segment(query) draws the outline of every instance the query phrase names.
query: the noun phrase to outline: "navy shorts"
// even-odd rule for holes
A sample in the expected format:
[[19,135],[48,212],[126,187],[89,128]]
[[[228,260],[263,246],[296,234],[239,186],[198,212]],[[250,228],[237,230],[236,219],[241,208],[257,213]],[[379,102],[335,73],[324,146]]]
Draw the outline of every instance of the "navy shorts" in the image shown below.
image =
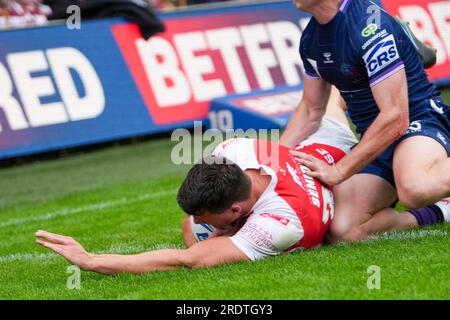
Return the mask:
[[418,120],[411,122],[409,128],[396,142],[391,145],[375,160],[359,173],[364,173],[371,174],[382,177],[395,187],[395,181],[393,171],[393,157],[396,146],[402,141],[414,136],[426,136],[435,140],[443,146],[447,152],[447,154],[450,158],[450,107],[446,106],[445,104],[436,102],[437,106],[445,113],[441,114],[432,110],[428,115]]

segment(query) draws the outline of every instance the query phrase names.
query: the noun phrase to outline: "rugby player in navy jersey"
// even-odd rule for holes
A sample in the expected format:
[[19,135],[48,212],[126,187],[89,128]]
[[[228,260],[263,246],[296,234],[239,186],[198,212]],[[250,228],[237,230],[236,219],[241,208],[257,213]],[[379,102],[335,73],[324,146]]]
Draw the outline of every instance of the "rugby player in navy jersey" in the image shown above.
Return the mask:
[[[440,208],[447,200],[436,202],[450,195],[450,107],[444,104],[435,86],[428,79],[415,45],[410,36],[396,20],[369,0],[294,0],[294,4],[302,11],[310,13],[313,17],[302,35],[300,53],[305,68],[304,95],[281,140],[282,145],[293,146],[316,131],[324,113],[332,85],[337,87],[345,101],[351,118],[361,136],[361,142],[336,165],[332,166],[304,154],[297,154],[300,162],[311,169],[310,175],[328,184],[337,186],[334,190],[336,202],[336,219],[330,230],[331,240],[356,240],[367,237],[366,225],[377,217],[380,230],[394,228],[397,223],[426,225],[444,221],[445,217]],[[411,209],[409,217],[400,221],[394,214],[382,215],[375,214],[394,203],[398,199]],[[421,209],[414,209],[427,205],[432,205]]]

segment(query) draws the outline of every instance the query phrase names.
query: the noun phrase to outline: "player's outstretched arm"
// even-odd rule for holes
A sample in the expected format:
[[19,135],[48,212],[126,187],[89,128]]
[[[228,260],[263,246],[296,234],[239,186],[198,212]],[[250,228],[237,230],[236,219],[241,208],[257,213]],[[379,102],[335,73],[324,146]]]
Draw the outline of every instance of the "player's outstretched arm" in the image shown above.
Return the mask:
[[98,255],[87,252],[77,241],[70,237],[51,233],[44,231],[36,231],[37,243],[59,254],[71,263],[78,266],[84,270],[97,272],[110,275],[127,272],[136,274],[150,272],[176,269],[181,267],[196,268],[209,267],[220,264],[231,263],[238,261],[250,259],[227,237],[217,237],[200,242],[187,249],[169,249],[157,250],[134,255],[122,255],[104,254]]

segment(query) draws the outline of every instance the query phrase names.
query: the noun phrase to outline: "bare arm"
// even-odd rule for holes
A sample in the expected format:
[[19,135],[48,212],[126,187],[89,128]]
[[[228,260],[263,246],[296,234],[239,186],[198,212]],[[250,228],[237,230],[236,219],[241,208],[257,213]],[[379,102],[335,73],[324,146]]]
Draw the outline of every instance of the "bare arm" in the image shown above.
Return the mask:
[[403,69],[372,88],[372,92],[380,112],[366,132],[358,145],[346,156],[338,163],[345,180],[358,172],[372,162],[408,128],[409,124],[409,116],[408,93],[406,74]]
[[378,84],[372,88],[373,95],[380,111],[379,114],[364,135],[360,143],[337,164],[334,166],[330,166],[324,162],[309,155],[292,151],[294,155],[298,156],[300,163],[310,168],[309,175],[331,185],[339,184],[358,172],[373,161],[409,127],[408,93],[406,75],[404,69],[400,71]]
[[280,144],[290,147],[295,147],[300,142],[304,140],[319,129],[322,117],[325,113],[331,86],[323,80],[306,77],[304,79],[304,94],[302,99],[292,116],[287,127],[280,140]]
[[59,254],[65,258],[71,263],[77,265],[84,270],[97,272],[112,275],[123,272],[134,273],[141,273],[176,269],[181,267],[196,268],[208,267],[220,264],[230,263],[249,259],[243,252],[234,245],[230,238],[226,237],[217,237],[200,242],[187,249],[171,249],[157,250],[134,255],[117,255],[107,254],[97,255],[89,253],[77,242],[72,238],[39,230],[36,234],[37,239],[37,243]]
[[187,215],[186,216],[182,223],[183,238],[185,246],[188,248],[189,248],[195,244],[197,242],[192,231],[191,226],[190,217],[191,216]]

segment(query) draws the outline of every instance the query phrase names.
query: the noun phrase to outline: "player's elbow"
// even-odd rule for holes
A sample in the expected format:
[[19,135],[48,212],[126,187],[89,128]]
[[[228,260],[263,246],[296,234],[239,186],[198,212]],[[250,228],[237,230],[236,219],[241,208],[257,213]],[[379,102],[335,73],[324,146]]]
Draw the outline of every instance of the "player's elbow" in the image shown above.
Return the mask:
[[194,267],[196,263],[195,258],[191,253],[189,249],[186,249],[181,251],[177,258],[178,258],[178,263],[177,261],[178,266],[189,268],[193,268]]
[[399,138],[409,127],[410,123],[408,118],[402,118],[398,120],[397,126],[395,131],[396,133],[396,138]]
[[200,268],[205,267],[205,264],[204,257],[194,253],[192,250],[188,249],[183,251],[179,258],[180,260],[180,265],[184,266],[184,267],[193,269],[196,268]]
[[398,118],[398,131],[402,134],[409,128],[410,124],[409,118],[409,114],[404,112],[401,112]]
[[409,127],[410,123],[409,122],[409,117],[408,112],[403,112],[399,110],[394,111],[390,112],[389,117],[389,122],[391,129],[390,131],[394,134],[395,134],[395,138],[397,138],[401,136]]

